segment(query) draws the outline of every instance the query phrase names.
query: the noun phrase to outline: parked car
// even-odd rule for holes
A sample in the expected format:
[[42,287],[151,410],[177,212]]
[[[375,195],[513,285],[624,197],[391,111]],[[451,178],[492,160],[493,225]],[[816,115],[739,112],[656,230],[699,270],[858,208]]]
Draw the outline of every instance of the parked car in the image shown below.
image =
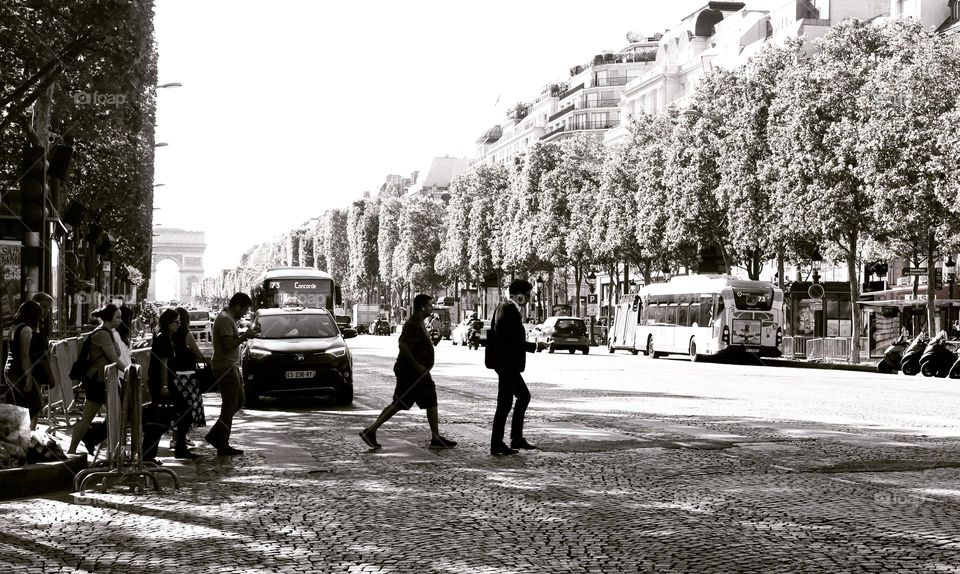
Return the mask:
[[339,329],[342,331],[347,328],[352,328],[352,318],[348,315],[335,315],[335,321]]
[[246,343],[241,359],[246,399],[249,404],[256,404],[260,397],[271,395],[333,395],[339,404],[352,404],[354,391],[351,353],[344,340],[357,336],[352,328],[339,329],[332,315],[325,309],[312,309],[294,308],[284,309],[270,308],[258,310],[252,325],[259,330],[259,335]]
[[528,336],[528,341],[536,343],[537,351],[546,349],[551,353],[557,350],[567,350],[572,354],[579,350],[584,354],[588,354],[590,349],[590,341],[585,322],[582,318],[567,316],[553,316],[547,318],[542,325],[533,329]]

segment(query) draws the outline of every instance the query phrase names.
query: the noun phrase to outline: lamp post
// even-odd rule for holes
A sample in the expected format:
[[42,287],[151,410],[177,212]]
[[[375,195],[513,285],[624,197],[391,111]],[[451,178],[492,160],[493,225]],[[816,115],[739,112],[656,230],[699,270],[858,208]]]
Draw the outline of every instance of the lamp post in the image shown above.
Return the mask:
[[[594,292],[596,281],[596,275],[593,269],[591,269],[586,278],[591,294],[595,293]],[[590,342],[593,346],[594,338],[594,324],[595,318],[591,313],[590,318]]]
[[[823,291],[822,287],[816,289],[812,286],[807,290],[809,294],[820,300],[820,309],[815,312],[814,336],[819,337],[821,336],[822,329],[825,329],[826,317],[822,301]],[[822,256],[819,251],[818,247],[815,247],[811,257],[812,279],[813,285],[819,286],[820,276],[820,270],[822,262]],[[820,319],[818,322],[816,318]]]
[[537,285],[538,305],[538,323],[542,323],[544,320],[543,312],[544,310],[543,291],[544,283],[544,278],[540,274],[536,280]]

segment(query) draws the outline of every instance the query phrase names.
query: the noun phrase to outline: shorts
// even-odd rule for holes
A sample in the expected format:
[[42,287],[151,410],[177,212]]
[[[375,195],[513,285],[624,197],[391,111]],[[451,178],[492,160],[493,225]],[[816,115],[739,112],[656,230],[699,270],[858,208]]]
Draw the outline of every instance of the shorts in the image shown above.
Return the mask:
[[106,386],[104,381],[99,381],[85,378],[80,382],[85,393],[86,400],[102,405],[106,404],[107,400]]
[[420,377],[412,376],[397,376],[397,382],[393,400],[395,405],[402,410],[411,409],[414,404],[424,410],[437,407],[438,401],[435,384],[429,372]]

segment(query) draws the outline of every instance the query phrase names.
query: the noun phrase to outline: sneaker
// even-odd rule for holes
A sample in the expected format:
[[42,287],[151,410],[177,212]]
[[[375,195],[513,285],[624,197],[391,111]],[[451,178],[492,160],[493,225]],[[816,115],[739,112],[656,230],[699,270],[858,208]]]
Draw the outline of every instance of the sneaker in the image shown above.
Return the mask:
[[434,449],[443,449],[454,448],[457,444],[457,442],[442,436],[432,438],[429,448]]
[[217,448],[217,456],[229,456],[242,455],[244,451],[239,449],[234,448],[229,446],[225,446]]
[[372,449],[380,449],[381,445],[377,442],[376,437],[376,432],[365,429],[360,431],[359,435],[365,444]]

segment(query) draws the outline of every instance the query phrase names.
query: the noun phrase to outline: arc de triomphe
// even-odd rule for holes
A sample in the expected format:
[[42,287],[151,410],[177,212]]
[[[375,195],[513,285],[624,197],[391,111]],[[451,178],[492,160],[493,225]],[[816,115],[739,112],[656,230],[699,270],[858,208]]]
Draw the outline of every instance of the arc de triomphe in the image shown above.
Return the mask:
[[184,302],[191,302],[196,300],[192,289],[194,285],[202,281],[204,273],[203,258],[206,246],[204,238],[204,232],[172,228],[154,227],[154,233],[151,263],[151,278],[147,296],[149,300],[156,300],[156,273],[158,263],[165,260],[170,260],[177,264],[180,272],[179,293],[180,300]]

